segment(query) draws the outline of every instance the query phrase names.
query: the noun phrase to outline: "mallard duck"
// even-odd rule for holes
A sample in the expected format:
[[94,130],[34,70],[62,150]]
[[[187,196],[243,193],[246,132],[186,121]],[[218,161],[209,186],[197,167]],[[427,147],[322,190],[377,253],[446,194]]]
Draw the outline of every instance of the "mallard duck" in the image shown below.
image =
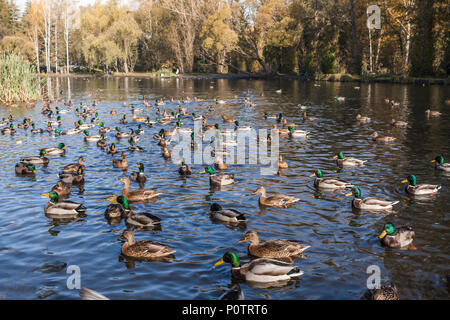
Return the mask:
[[138,128],[135,132],[137,135],[141,135],[144,134],[144,130],[142,129],[142,125],[140,124],[139,123]]
[[99,135],[90,136],[90,134],[88,130],[84,130],[83,133],[85,134],[84,141],[89,142],[96,142],[101,139],[101,136]]
[[228,123],[234,123],[236,120],[237,119],[227,118],[224,116],[226,115],[222,115],[223,122]]
[[71,184],[66,183],[62,181],[58,181],[55,186],[52,187],[51,191],[57,192],[60,198],[70,195],[72,189]]
[[22,162],[20,162],[15,165],[15,170],[16,174],[22,175],[31,174],[36,174],[36,170],[34,165],[30,163]]
[[122,177],[118,179],[118,180],[124,183],[124,186],[121,194],[131,202],[145,202],[154,198],[160,195],[162,193],[157,192],[156,190],[150,189],[143,189],[143,188],[131,191],[129,190],[131,182],[129,178],[125,177]]
[[176,251],[165,245],[161,243],[148,240],[142,240],[135,242],[134,233],[130,230],[125,230],[120,238],[127,240],[122,246],[121,251],[123,255],[128,257],[135,258],[154,258],[166,256],[172,254]]
[[[133,112],[132,119],[135,122],[145,122],[147,119],[147,117],[143,116],[140,117],[136,116]],[[139,110],[135,109],[135,112]]]
[[316,178],[314,182],[314,185],[319,188],[328,189],[332,189],[336,190],[339,189],[343,189],[351,187],[353,187],[353,185],[349,183],[334,179],[323,179],[323,175],[322,171],[319,169],[314,173],[309,176],[311,177],[316,176]]
[[82,300],[110,300],[110,299],[99,293],[93,290],[87,288],[81,287],[79,294]]
[[[129,205],[128,200],[123,196],[119,196],[114,199],[108,199],[113,203],[107,207],[111,209],[104,215],[108,215],[112,218],[118,218],[123,216],[125,218],[128,225],[132,225],[140,228],[151,227],[161,224],[161,219],[149,213],[135,213]],[[121,207],[121,211],[117,209],[117,205]]]
[[122,152],[122,156],[121,154],[122,160],[112,160],[113,166],[115,168],[127,169],[128,167],[128,163],[126,159],[126,153],[124,152]]
[[57,116],[57,120],[55,121],[48,121],[47,123],[51,125],[52,126],[61,126],[62,122],[60,121],[62,120],[61,116]]
[[126,119],[126,115],[124,114],[122,118],[121,120],[120,118],[120,123],[123,124],[127,124],[128,122]]
[[292,196],[291,196],[278,193],[275,193],[268,197],[266,197],[266,190],[264,186],[261,186],[251,194],[256,194],[261,193],[261,195],[259,199],[259,204],[266,206],[278,207],[282,207],[286,208],[289,205],[297,202],[301,200]]
[[404,248],[409,246],[414,247],[413,242],[415,234],[411,227],[405,226],[401,227],[397,229],[394,227],[392,223],[386,223],[382,232],[379,236],[379,238],[384,245],[389,247],[396,248]]
[[12,135],[16,133],[16,129],[14,129],[15,125],[11,123],[8,128],[5,128],[1,130],[2,135],[3,134],[7,134]]
[[38,134],[43,133],[44,130],[41,128],[36,129],[35,125],[36,124],[32,123],[32,127],[31,132],[34,134]]
[[115,135],[115,137],[119,139],[121,138],[130,137],[132,133],[131,129],[129,132],[121,132],[120,126],[115,128],[117,132]]
[[81,167],[84,171],[86,168],[84,164],[83,165],[84,159],[81,155],[78,159],[77,163],[72,163],[65,166],[62,171],[64,173],[75,173],[77,172],[79,167]]
[[356,120],[359,122],[366,122],[366,123],[371,121],[371,118],[365,116],[361,116],[359,113],[356,117]]
[[82,131],[78,129],[70,129],[65,132],[67,133],[65,134],[70,135],[78,134]]
[[233,277],[239,279],[251,282],[261,282],[265,283],[290,280],[291,278],[301,276],[304,272],[295,265],[277,260],[264,258],[258,258],[242,266],[238,257],[234,252],[229,251],[225,253],[223,257],[219,261],[214,264],[215,267],[226,262],[230,263],[232,266],[231,273]]
[[136,166],[139,168],[139,172],[134,172],[130,175],[130,179],[133,181],[144,184],[146,182],[147,178],[144,173],[144,167],[143,163],[140,163]]
[[240,126],[240,124],[238,120],[234,121],[235,126],[235,130],[250,130],[253,129],[249,126]]
[[370,289],[366,291],[361,299],[364,300],[399,300],[397,288],[393,285],[382,285],[380,288],[376,289]]
[[400,201],[391,201],[376,197],[361,198],[361,192],[358,187],[354,187],[351,192],[344,195],[348,196],[355,195],[351,205],[355,208],[365,210],[392,210],[393,206]]
[[247,221],[244,215],[244,214],[234,209],[222,209],[222,208],[219,204],[215,203],[213,203],[210,208],[210,209],[209,213],[216,219],[224,222],[231,223],[239,223]]
[[371,134],[373,141],[380,142],[392,142],[396,140],[396,138],[395,137],[387,136],[379,136],[378,132],[376,130],[375,132]]
[[99,125],[100,126],[99,130],[99,134],[104,134],[110,132],[110,128],[108,127],[104,127],[104,123],[102,122],[100,122]]
[[306,121],[313,121],[317,119],[316,117],[308,116],[307,117],[306,111],[303,111],[302,116],[303,120]]
[[347,99],[344,97],[336,95],[335,98],[337,101],[344,101]]
[[82,204],[70,201],[59,201],[59,197],[57,192],[53,191],[48,194],[43,194],[43,196],[51,198],[45,207],[44,211],[46,215],[64,218],[74,217],[81,213],[85,213],[86,209]]
[[430,161],[435,163],[435,169],[440,170],[447,171],[445,172],[450,172],[450,163],[444,163],[444,158],[441,154],[440,156],[437,156],[434,160]]
[[290,126],[294,128],[298,125],[296,124],[292,122],[293,123],[288,123],[286,119],[282,119],[281,124],[282,122],[283,127],[286,128],[290,127]]
[[278,166],[280,169],[284,169],[288,168],[288,164],[285,160],[284,162],[282,155],[279,155]]
[[298,129],[295,129],[291,126],[289,126],[287,130],[290,137],[306,137],[310,132]]
[[145,152],[145,149],[139,146],[135,145],[135,143],[133,139],[131,137],[128,142],[129,142],[130,146],[129,144],[129,150],[135,152]]
[[264,112],[264,118],[265,120],[270,119],[275,119],[278,117],[274,115],[269,115],[268,112]]
[[84,177],[83,172],[84,174],[84,170],[80,165],[75,173],[71,172],[58,174],[59,179],[64,182],[66,183],[73,184],[80,184],[84,183]]
[[202,174],[203,173],[209,173],[210,177],[210,185],[213,186],[224,186],[229,185],[235,183],[234,179],[234,175],[230,174],[216,174],[214,170],[210,165],[203,170],[199,172]]
[[181,165],[178,171],[180,175],[185,176],[193,174],[192,173],[192,169],[183,161],[185,160],[181,160],[181,162],[179,162]]
[[400,182],[405,183],[409,183],[406,188],[406,192],[413,195],[428,195],[437,193],[441,188],[441,186],[437,185],[421,184],[417,185],[416,183],[416,179],[415,175],[410,175],[404,180]]
[[429,109],[428,108],[425,112],[427,116],[428,117],[432,116],[433,117],[437,117],[441,115],[441,112],[436,111],[432,111]]
[[218,156],[215,161],[214,164],[215,169],[222,171],[227,169],[228,167],[229,166],[225,163],[223,161],[222,157]]
[[271,128],[272,131],[275,132],[279,132],[277,133],[281,136],[290,134],[291,130],[293,131],[294,130],[292,126],[291,128],[293,129],[285,128],[278,128],[276,124],[273,124]]
[[116,148],[114,143],[113,143],[109,146],[111,147],[108,147],[106,152],[109,154],[114,154],[118,153],[118,150]]
[[50,155],[64,155],[66,152],[66,147],[64,143],[59,143],[57,148],[46,148],[42,150],[45,150],[45,154]]
[[46,152],[45,149],[41,149],[39,155],[40,156],[34,156],[22,158],[20,161],[22,162],[34,164],[41,164],[46,165],[49,163],[49,159],[46,157],[45,156]]
[[390,125],[394,126],[395,127],[407,127],[408,125],[408,123],[404,121],[397,121],[394,119],[392,119],[390,123]]
[[253,256],[261,258],[289,258],[293,256],[299,256],[304,251],[311,246],[303,244],[294,241],[282,239],[272,239],[260,244],[259,239],[257,232],[253,231],[249,231],[245,234],[244,238],[238,241],[239,243],[249,241],[248,252]]
[[103,134],[100,135],[100,140],[97,141],[97,146],[101,148],[105,148],[107,145],[107,143]]
[[337,159],[336,162],[338,166],[363,166],[366,161],[357,159],[355,158],[345,158],[343,153],[341,152],[340,152],[332,158]]

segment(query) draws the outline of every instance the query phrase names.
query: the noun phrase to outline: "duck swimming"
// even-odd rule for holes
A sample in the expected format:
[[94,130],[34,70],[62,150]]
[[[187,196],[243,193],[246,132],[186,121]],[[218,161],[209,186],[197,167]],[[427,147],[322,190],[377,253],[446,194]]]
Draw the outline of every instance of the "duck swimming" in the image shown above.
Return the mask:
[[66,152],[66,147],[64,143],[59,143],[57,148],[47,148],[43,149],[47,155],[64,155]]
[[145,202],[153,199],[161,194],[155,190],[151,189],[143,189],[143,188],[135,190],[129,190],[131,182],[129,178],[125,177],[120,177],[122,178],[117,179],[125,184],[122,191],[122,195],[126,198],[127,198],[129,202]]
[[247,221],[244,215],[244,214],[234,209],[223,209],[219,204],[215,203],[213,203],[210,208],[209,212],[212,216],[214,218],[221,221],[229,223],[239,223]]
[[81,155],[78,159],[77,163],[72,163],[65,166],[62,171],[64,173],[75,173],[77,172],[79,167],[81,167],[84,171],[86,168],[84,164],[83,165],[84,159]]
[[122,152],[121,156],[122,158],[122,160],[112,160],[113,166],[115,168],[127,169],[128,167],[128,163],[126,159],[126,152]]
[[337,158],[336,162],[338,166],[363,166],[366,161],[357,159],[355,158],[345,158],[343,153],[341,152],[340,152],[332,158],[336,159]]
[[210,165],[203,170],[199,172],[202,174],[203,173],[209,173],[210,177],[210,185],[213,186],[224,186],[228,185],[233,184],[235,183],[234,179],[234,175],[230,174],[216,174],[214,170]]
[[423,184],[419,184],[418,186],[417,181],[415,175],[410,175],[404,180],[400,182],[405,183],[409,183],[405,189],[407,193],[414,195],[429,195],[437,193],[441,188],[441,186],[437,185]]
[[440,156],[437,156],[434,160],[430,161],[435,163],[435,168],[436,170],[440,170],[448,172],[450,172],[450,163],[444,163],[444,158],[441,154]]
[[411,227],[404,226],[397,229],[394,227],[392,223],[386,223],[382,232],[379,236],[381,243],[386,246],[394,248],[403,248],[408,247],[415,248],[413,244],[415,233]]
[[350,193],[344,194],[347,196],[355,195],[351,205],[355,208],[365,210],[391,210],[395,204],[399,204],[399,201],[391,201],[376,197],[361,198],[361,192],[358,187],[354,187]]
[[141,184],[143,184],[146,182],[147,178],[144,173],[144,167],[143,163],[140,163],[136,166],[139,168],[139,172],[134,172],[130,175],[130,179],[133,181],[135,181]]
[[176,251],[165,245],[161,243],[148,240],[141,240],[136,242],[135,240],[133,231],[129,230],[125,230],[122,235],[119,239],[126,239],[126,242],[122,246],[121,251],[123,255],[132,258],[154,258],[166,256],[172,254]]
[[315,187],[326,189],[333,189],[333,190],[349,188],[354,186],[352,184],[335,179],[331,179],[329,178],[325,179],[324,180],[322,171],[319,169],[320,170],[315,170],[317,171],[309,176],[311,177],[316,176],[316,178],[314,182]]
[[83,184],[84,182],[84,177],[83,172],[84,174],[84,170],[83,168],[79,166],[76,172],[76,173],[71,172],[58,174],[59,179],[64,182],[70,184]]
[[82,204],[70,201],[59,201],[59,197],[57,192],[53,191],[48,194],[43,194],[43,196],[50,197],[49,201],[45,207],[44,211],[46,215],[62,218],[67,218],[76,217],[77,215],[86,211],[86,208]]
[[277,207],[281,207],[285,208],[289,205],[297,202],[301,200],[292,196],[291,196],[278,193],[275,193],[268,197],[266,197],[266,190],[264,186],[261,186],[255,191],[251,194],[256,194],[261,193],[261,195],[259,199],[259,204],[265,206]]
[[118,153],[118,150],[116,148],[114,143],[113,143],[109,146],[111,147],[108,147],[106,152],[109,154],[114,154]]
[[34,156],[22,158],[20,161],[23,162],[34,164],[41,164],[46,165],[49,163],[49,159],[46,157],[45,156],[46,152],[45,149],[41,149],[39,153],[39,156]]
[[34,165],[30,163],[23,162],[19,162],[19,163],[15,165],[15,170],[16,174],[23,175],[32,174],[36,174],[36,170]]

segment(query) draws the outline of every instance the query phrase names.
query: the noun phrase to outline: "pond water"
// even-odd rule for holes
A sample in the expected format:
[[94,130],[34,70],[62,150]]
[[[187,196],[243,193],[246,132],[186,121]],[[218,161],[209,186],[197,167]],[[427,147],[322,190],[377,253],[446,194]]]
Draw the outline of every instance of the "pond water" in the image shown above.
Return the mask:
[[[280,139],[280,152],[290,167],[280,176],[261,175],[259,165],[230,165],[227,172],[235,174],[236,183],[223,189],[210,189],[208,176],[199,174],[205,165],[191,165],[195,173],[183,180],[178,173],[178,164],[165,160],[152,136],[163,126],[145,127],[138,144],[147,150],[144,154],[127,152],[130,167],[126,175],[136,171],[137,162],[143,162],[148,179],[146,185],[163,193],[155,202],[135,205],[136,211],[153,213],[162,219],[161,230],[137,230],[134,237],[162,242],[177,250],[169,261],[132,261],[121,256],[122,241],[117,238],[126,228],[125,223],[109,224],[103,214],[109,202],[103,199],[112,194],[120,194],[123,184],[116,179],[124,175],[121,170],[112,168],[111,158],[116,158],[99,149],[95,143],[85,143],[81,135],[52,136],[47,133],[36,135],[20,128],[14,136],[0,135],[0,212],[0,299],[79,299],[78,291],[67,289],[68,267],[75,264],[81,270],[81,285],[95,290],[112,299],[218,299],[233,283],[229,264],[213,267],[227,250],[234,250],[244,263],[248,261],[247,243],[237,243],[248,230],[256,230],[262,239],[284,238],[295,239],[310,245],[304,257],[293,260],[306,273],[281,287],[259,288],[242,282],[241,287],[247,299],[359,299],[366,289],[367,268],[373,264],[380,268],[382,281],[391,281],[397,286],[401,299],[449,299],[445,278],[450,272],[450,175],[435,171],[431,160],[441,153],[450,160],[450,107],[443,102],[450,97],[449,87],[381,84],[360,84],[360,90],[354,89],[355,83],[320,83],[320,87],[311,82],[214,79],[190,80],[182,79],[100,78],[52,78],[49,93],[55,99],[71,99],[75,105],[99,99],[99,117],[108,127],[137,128],[137,123],[120,124],[119,120],[125,112],[131,121],[131,109],[122,107],[124,102],[133,104],[155,120],[155,108],[146,109],[142,101],[143,94],[150,99],[197,97],[204,101],[183,104],[187,111],[205,115],[209,124],[222,123],[221,115],[239,119],[241,124],[259,128],[269,128],[276,121],[262,117],[265,111],[271,114],[282,113],[290,121],[311,132],[307,139]],[[69,200],[83,203],[87,210],[86,215],[73,220],[64,221],[48,218],[43,214],[48,198],[41,197],[58,181],[57,174],[65,164],[76,162],[79,156],[84,156],[86,166],[84,192],[74,186]],[[352,210],[351,197],[345,197],[343,192],[316,191],[310,174],[320,168],[326,177],[336,177],[360,186],[363,196],[376,196],[401,201],[392,213],[375,213]],[[36,155],[41,147],[56,147],[60,141],[65,143],[68,151],[64,157],[51,157],[48,167],[37,166],[36,177],[16,176],[14,167],[21,157]],[[396,226],[409,225],[415,230],[415,250],[384,248],[377,238],[388,220]],[[265,208],[258,205],[258,196],[251,193],[263,184],[268,191],[284,193],[301,198],[300,202],[288,208]],[[248,222],[240,227],[231,227],[211,220],[208,211],[213,201],[245,213]],[[443,187],[435,197],[417,200],[407,195],[401,182],[408,174],[415,174],[419,183],[439,184]],[[0,107],[0,119],[12,114],[16,122],[30,115],[38,127],[45,128],[46,116],[42,115],[40,102],[33,109]],[[338,152],[368,161],[364,167],[338,171],[332,155]],[[373,144],[370,135],[374,130],[398,139],[390,144]],[[71,129],[78,118],[74,110],[63,115],[61,130]],[[112,131],[106,135],[108,143],[115,142],[120,151],[128,148],[127,139],[116,140]],[[308,115],[318,117],[315,122],[303,122],[298,104],[308,105]],[[370,124],[358,125],[354,119],[358,113],[373,118]],[[395,128],[388,125],[392,118],[409,122],[408,128]],[[440,117],[427,119],[424,110],[430,107],[443,113]],[[386,97],[400,102],[400,106],[392,108],[383,101]],[[223,99],[226,103],[208,111],[215,98]],[[166,101],[165,110],[177,111],[177,103]],[[255,107],[243,105],[245,96],[254,102]],[[347,97],[343,103],[334,100],[335,95]],[[183,126],[192,127],[192,119],[186,118]],[[110,115],[111,108],[117,110],[117,115]],[[60,102],[53,107],[67,108]]]

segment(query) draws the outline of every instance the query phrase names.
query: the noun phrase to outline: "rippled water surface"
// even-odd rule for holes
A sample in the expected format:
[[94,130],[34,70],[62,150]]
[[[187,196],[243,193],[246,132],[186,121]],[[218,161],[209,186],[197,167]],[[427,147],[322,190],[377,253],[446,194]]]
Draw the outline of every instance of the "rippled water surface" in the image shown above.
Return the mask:
[[[205,101],[184,103],[188,111],[208,116],[208,124],[222,123],[221,115],[238,118],[242,124],[267,129],[275,120],[263,120],[264,112],[283,115],[311,133],[308,139],[280,139],[280,152],[290,166],[281,176],[262,176],[258,165],[231,165],[227,172],[235,174],[237,183],[222,189],[210,189],[208,176],[197,173],[205,166],[193,164],[194,174],[186,179],[179,177],[177,164],[164,160],[152,136],[162,127],[146,128],[138,144],[146,149],[145,153],[127,153],[130,166],[126,174],[136,171],[137,162],[143,162],[148,179],[146,185],[163,193],[156,202],[135,205],[137,211],[151,212],[163,220],[161,230],[135,231],[136,240],[149,239],[165,243],[176,249],[175,257],[168,261],[136,262],[123,258],[119,252],[123,241],[116,238],[127,228],[124,223],[110,225],[103,214],[109,202],[104,200],[109,194],[120,194],[123,184],[116,180],[124,174],[111,166],[112,156],[100,150],[95,143],[85,143],[81,135],[54,137],[46,133],[37,136],[20,128],[14,136],[0,135],[0,212],[0,299],[79,299],[78,291],[67,289],[67,266],[78,265],[81,271],[81,284],[114,299],[217,299],[232,283],[230,265],[212,266],[228,250],[236,251],[242,262],[248,262],[247,243],[237,243],[249,229],[257,231],[262,239],[283,238],[299,240],[310,245],[304,258],[294,259],[306,274],[282,287],[261,288],[240,284],[247,299],[359,299],[366,289],[368,265],[380,266],[382,280],[395,282],[402,299],[449,299],[444,275],[450,274],[450,176],[435,171],[430,161],[440,153],[450,161],[450,107],[443,102],[450,97],[448,87],[438,86],[429,87],[383,84],[362,84],[359,91],[350,83],[321,83],[319,88],[313,84],[293,81],[144,79],[134,78],[109,79],[71,78],[68,91],[68,79],[51,79],[55,98],[72,100],[74,105],[99,99],[99,115],[107,127],[115,128],[124,112],[131,121],[130,109],[122,107],[124,102],[132,103],[155,120],[155,108],[146,109],[142,101],[143,94],[150,99],[196,97]],[[52,220],[43,214],[48,199],[41,196],[57,182],[57,174],[65,164],[75,162],[82,154],[86,165],[84,192],[74,187],[70,199],[84,204],[87,208],[86,215],[70,221]],[[321,168],[326,177],[335,177],[359,185],[364,196],[378,196],[401,202],[391,214],[352,211],[351,197],[345,197],[343,192],[322,192],[315,190],[310,174]],[[55,147],[63,141],[69,149],[65,157],[51,157],[48,167],[37,166],[36,177],[15,176],[14,166],[22,156],[37,155],[40,147]],[[416,250],[389,249],[380,245],[378,238],[384,223],[389,221],[398,226],[409,224],[415,231]],[[258,207],[258,196],[251,193],[261,185],[268,190],[296,196],[302,201],[287,209]],[[213,202],[245,212],[247,224],[238,228],[212,221],[207,211]],[[443,187],[437,196],[426,199],[414,199],[404,193],[401,182],[408,174],[416,174],[419,183],[439,184]],[[31,115],[38,127],[46,128],[39,103],[34,109],[0,107],[0,118],[12,114],[17,121]],[[368,161],[365,167],[338,171],[332,156],[339,152]],[[374,130],[397,138],[397,142],[390,144],[374,144],[369,136]],[[61,130],[71,129],[77,119],[74,110],[64,115]],[[303,122],[298,103],[309,105],[308,114],[319,118],[313,122]],[[127,139],[117,141],[112,132],[106,135],[108,143],[115,142],[120,151],[128,148]],[[388,123],[392,118],[409,122],[409,128],[392,128]],[[358,113],[372,118],[372,124],[358,125],[354,119]],[[429,107],[442,112],[441,117],[427,119],[424,112]],[[386,96],[400,102],[400,106],[393,109],[383,102]],[[226,103],[208,111],[215,98],[224,99]],[[166,101],[166,111],[177,111],[177,104]],[[244,106],[245,96],[254,102],[256,107]],[[335,102],[335,95],[348,97],[345,102]],[[121,128],[137,128],[137,123],[131,122]],[[183,126],[192,127],[192,119],[186,118]],[[111,108],[117,110],[117,115],[110,115]]]

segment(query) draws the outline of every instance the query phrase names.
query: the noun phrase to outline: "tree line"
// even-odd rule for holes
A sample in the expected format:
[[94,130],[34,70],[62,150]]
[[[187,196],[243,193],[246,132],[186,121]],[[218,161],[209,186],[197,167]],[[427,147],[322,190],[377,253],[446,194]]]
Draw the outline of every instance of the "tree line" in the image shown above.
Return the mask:
[[[99,1],[90,6],[79,7],[69,0],[29,0],[22,15],[12,0],[0,0],[0,51],[19,53],[43,72],[68,72],[76,67],[87,71],[150,72],[162,69],[178,70],[182,73],[198,72],[287,74],[342,73],[360,74],[364,73],[399,74],[418,76],[448,76],[450,72],[450,0],[193,0],[130,0],[127,5],[122,5],[116,0],[110,0],[103,4]],[[381,14],[381,29],[367,29],[367,7],[377,4]]]

